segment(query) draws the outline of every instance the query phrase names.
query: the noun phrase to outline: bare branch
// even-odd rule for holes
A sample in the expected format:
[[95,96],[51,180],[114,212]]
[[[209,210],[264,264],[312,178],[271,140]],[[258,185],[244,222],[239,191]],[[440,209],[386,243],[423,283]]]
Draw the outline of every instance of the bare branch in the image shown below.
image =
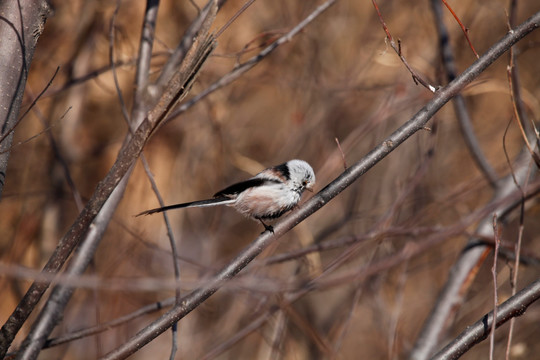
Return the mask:
[[213,18],[208,14],[216,14],[218,7],[217,0],[209,0],[207,4],[202,11],[199,12],[198,16],[191,24],[182,38],[182,40],[168,60],[155,84],[159,88],[165,86],[171,79],[184,59],[188,51],[192,46],[193,40],[198,33],[204,33],[208,32],[211,23],[207,20]]
[[[497,215],[493,214],[493,230],[495,241],[494,253],[493,260],[493,265],[491,270],[492,274],[493,282],[493,298],[494,304],[493,317],[497,318],[498,297],[497,268],[497,263],[499,251],[500,240],[500,236],[499,232]],[[493,360],[494,353],[495,339],[495,331],[496,327],[492,327],[490,334],[490,360]]]
[[[488,337],[493,325],[493,312],[490,312],[465,330],[439,352],[430,359],[434,360],[457,359],[474,346]],[[503,303],[498,307],[495,324],[497,328],[511,319],[523,315],[529,306],[540,298],[540,280],[536,280]]]
[[135,319],[149,313],[158,311],[171,306],[175,303],[175,296],[161,301],[150,304],[130,313],[113,320],[93,327],[71,332],[71,333],[47,340],[43,348],[48,348],[76,340],[110,330],[110,329]]
[[152,99],[148,91],[149,76],[156,24],[157,15],[159,7],[159,0],[147,0],[140,41],[135,78],[135,90],[133,102],[133,107],[131,115],[132,121],[131,127],[134,128],[143,120],[146,113],[153,104]]

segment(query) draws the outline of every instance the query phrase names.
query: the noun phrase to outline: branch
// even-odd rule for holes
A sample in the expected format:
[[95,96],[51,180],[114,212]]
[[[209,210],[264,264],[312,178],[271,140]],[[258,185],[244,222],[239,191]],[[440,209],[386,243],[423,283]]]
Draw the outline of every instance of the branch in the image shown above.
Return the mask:
[[209,13],[211,13],[218,10],[213,7],[219,6],[212,0],[210,0],[204,8],[198,15],[198,16],[187,29],[180,43],[164,66],[162,71],[154,85],[158,87],[164,87],[170,80],[184,59],[188,51],[192,46],[193,40],[202,29],[210,27],[207,21]]
[[308,16],[286,34],[264,49],[258,54],[249,59],[245,62],[237,66],[230,72],[211,85],[193,98],[183,104],[171,113],[166,121],[167,122],[171,120],[175,117],[186,111],[196,103],[215,91],[231,83],[252,68],[258,63],[268,56],[281,45],[288,42],[314,20],[336,2],[338,0],[328,0],[319,6]]
[[[493,324],[493,311],[484,316],[479,320],[465,330],[439,352],[431,358],[432,360],[457,359],[475,345],[486,339],[489,335]],[[497,307],[496,328],[516,317],[523,315],[529,306],[540,298],[540,280],[537,280]]]

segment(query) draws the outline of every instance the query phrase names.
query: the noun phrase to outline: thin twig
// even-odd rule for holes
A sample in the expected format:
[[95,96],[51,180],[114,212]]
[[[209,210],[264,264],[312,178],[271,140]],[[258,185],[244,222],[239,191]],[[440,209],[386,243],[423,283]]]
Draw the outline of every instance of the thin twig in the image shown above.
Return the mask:
[[114,52],[115,30],[115,21],[117,16],[120,9],[121,0],[117,0],[116,6],[110,21],[109,38],[109,61],[118,98],[121,108],[123,117],[130,130],[131,128],[129,126],[130,122],[130,118],[128,112],[127,107],[124,100],[121,89],[118,79],[114,58]]
[[[516,61],[516,51],[514,51],[514,47],[511,47],[509,54],[509,65],[511,73],[512,90],[515,108],[522,125],[525,129],[525,132],[529,134],[533,130],[536,138],[537,148],[540,148],[540,133],[536,125],[535,121],[529,118],[522,99],[519,73],[518,69],[518,65]],[[508,26],[509,32],[516,25],[517,9],[517,0],[511,0],[509,5]]]
[[[506,145],[506,137],[511,122],[509,122],[505,130],[503,137],[503,148],[507,163],[510,169],[516,187],[521,192],[522,196],[520,211],[518,238],[514,248],[515,258],[513,271],[511,271],[511,276],[510,281],[512,292],[512,297],[516,294],[519,266],[521,258],[521,248],[524,226],[525,197],[525,195],[522,187],[516,180],[512,164],[511,164]],[[509,359],[510,350],[511,346],[515,322],[515,318],[512,318],[510,322],[506,351],[506,358]]]
[[397,46],[390,32],[375,0],[372,0],[373,5],[377,13],[382,26],[386,34],[387,39],[391,46],[407,69],[411,74],[414,82],[419,83],[433,93],[437,92],[437,88],[431,85],[425,80],[410,66],[405,58],[402,53],[401,48],[401,42],[399,39]]
[[[49,143],[55,158],[58,163],[62,169],[64,174],[65,179],[67,184],[70,189],[78,211],[82,211],[84,204],[81,197],[80,193],[77,188],[71,174],[68,164],[66,160],[62,154],[51,131],[47,131],[51,128],[47,127],[47,123],[44,116],[39,109],[39,107],[35,106],[34,111],[42,123],[46,128],[46,132]],[[70,106],[59,119],[62,120],[66,115],[71,108]]]
[[34,98],[29,106],[25,111],[17,120],[10,129],[5,130],[0,138],[0,143],[2,143],[6,138],[6,137],[10,135],[20,123],[33,108],[37,102],[43,95],[48,89],[51,85],[59,71],[60,67],[57,67],[53,75],[41,92]]
[[507,76],[510,90],[510,94],[512,102],[514,113],[515,118],[523,139],[528,150],[532,158],[538,167],[540,168],[540,156],[535,151],[529,141],[526,133],[519,113],[516,106],[516,100],[514,97],[514,92],[511,72],[512,70],[511,66],[507,66]]
[[159,76],[154,85],[159,88],[164,87],[171,79],[186,56],[189,49],[192,48],[193,40],[200,31],[206,27],[206,32],[210,24],[207,23],[210,14],[217,12],[217,0],[209,0],[203,10],[199,12],[198,16],[190,25],[184,34],[180,43],[171,55],[169,59],[163,68]]
[[65,343],[70,342],[86,337],[104,332],[147,314],[158,311],[171,306],[175,303],[175,296],[161,301],[148,305],[142,307],[135,311],[110,321],[88,328],[76,331],[47,340],[43,348],[48,348],[60,345]]
[[230,72],[223,76],[211,85],[188,101],[184,103],[175,110],[171,112],[165,122],[168,122],[182,113],[186,111],[198,102],[215,91],[231,83],[256,65],[280,46],[290,41],[308,25],[337,1],[338,0],[327,0],[316,8],[314,11],[286,34],[260,52],[243,63],[238,65]]
[[[495,241],[494,255],[493,264],[491,270],[493,281],[493,301],[494,305],[493,312],[493,317],[497,318],[498,297],[497,284],[497,261],[499,249],[500,241],[499,231],[497,221],[497,216],[495,213],[493,216],[493,230]],[[494,353],[495,339],[495,331],[496,327],[492,325],[490,336],[490,344],[489,359],[493,360]]]
[[530,305],[540,299],[540,280],[535,281],[501,304],[498,308],[496,318],[492,312],[486,314],[474,324],[469,326],[449,344],[431,358],[433,360],[457,359],[475,345],[487,338],[494,323],[496,328],[513,318],[523,315]]
[[346,170],[348,166],[346,160],[345,155],[342,149],[338,138],[336,136],[335,141],[336,143],[339,151],[341,155],[343,163],[344,170]]
[[225,25],[224,25],[216,32],[215,37],[217,40],[223,32],[243,13],[247,10],[247,8],[251,6],[255,1],[256,0],[248,0],[231,18],[227,21]]
[[[180,276],[180,266],[178,256],[178,252],[175,239],[167,212],[163,212],[164,219],[170,244],[173,262],[175,280],[179,282]],[[160,206],[165,206],[165,204],[150,169],[147,161],[143,153],[141,159],[144,168],[152,187]],[[178,287],[176,290],[176,294],[177,304],[180,300],[180,290]]]
[[460,26],[469,45],[469,46],[478,60],[479,56],[474,47],[468,35],[469,29],[465,27],[457,15],[450,6],[447,2],[446,0],[441,0],[451,13]]

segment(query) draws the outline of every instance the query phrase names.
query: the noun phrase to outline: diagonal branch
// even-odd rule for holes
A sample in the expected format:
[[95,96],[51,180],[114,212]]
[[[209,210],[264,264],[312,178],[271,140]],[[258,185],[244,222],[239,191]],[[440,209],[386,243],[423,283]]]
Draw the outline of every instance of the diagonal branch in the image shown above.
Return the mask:
[[314,20],[336,2],[338,0],[327,0],[327,1],[318,6],[314,11],[286,34],[268,46],[260,52],[243,63],[237,66],[230,72],[226,74],[203,91],[188,101],[187,101],[171,113],[166,121],[169,121],[175,117],[186,111],[196,103],[215,91],[231,83],[237,79],[252,68],[263,59],[269,55],[280,46],[288,42]]
[[[439,352],[431,358],[432,360],[457,359],[475,345],[486,339],[489,335],[493,325],[494,312],[492,311],[484,316],[479,320],[465,330]],[[508,321],[524,314],[526,310],[529,306],[540,298],[540,280],[536,280],[497,307],[496,321],[495,322],[497,328]]]

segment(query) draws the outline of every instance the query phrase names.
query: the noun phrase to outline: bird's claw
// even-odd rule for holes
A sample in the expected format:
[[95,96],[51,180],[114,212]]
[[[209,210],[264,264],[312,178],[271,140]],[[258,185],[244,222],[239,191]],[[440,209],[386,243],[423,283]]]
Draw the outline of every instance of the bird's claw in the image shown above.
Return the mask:
[[270,233],[274,234],[274,230],[273,226],[264,224],[265,230],[264,232],[263,230],[263,233],[267,231],[272,232]]
[[262,219],[258,218],[258,219],[264,227],[265,229],[266,230],[261,233],[262,234],[267,231],[272,232],[270,233],[274,234],[274,230],[273,226],[269,225],[266,224]]

